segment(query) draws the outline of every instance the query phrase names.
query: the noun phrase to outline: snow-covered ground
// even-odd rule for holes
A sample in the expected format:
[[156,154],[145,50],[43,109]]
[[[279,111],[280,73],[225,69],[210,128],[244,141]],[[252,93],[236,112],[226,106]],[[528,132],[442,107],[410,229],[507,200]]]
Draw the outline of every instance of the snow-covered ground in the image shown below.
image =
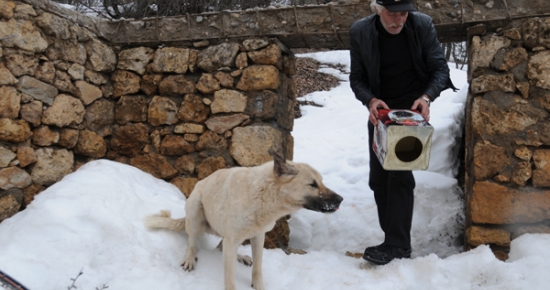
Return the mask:
[[[396,260],[385,266],[373,266],[362,260],[346,256],[346,252],[363,252],[364,248],[381,242],[384,236],[379,228],[373,194],[368,187],[368,154],[367,133],[368,111],[355,99],[348,82],[349,51],[330,51],[303,55],[299,57],[313,57],[324,63],[344,64],[347,69],[343,72],[326,67],[323,71],[341,78],[343,83],[329,91],[315,92],[304,97],[324,107],[302,106],[303,117],[296,120],[293,133],[295,140],[294,161],[309,163],[323,175],[325,184],[345,198],[339,211],[329,215],[303,210],[296,212],[290,220],[292,247],[308,251],[305,255],[287,255],[280,249],[264,251],[263,273],[266,289],[375,289],[380,290],[411,289],[546,289],[550,283],[550,235],[536,234],[524,235],[512,241],[510,257],[505,263],[497,259],[486,245],[464,253],[460,247],[463,215],[462,194],[456,181],[456,138],[460,138],[466,92],[466,72],[451,68],[452,78],[456,86],[463,89],[456,93],[447,90],[432,105],[431,124],[435,127],[429,170],[416,172],[415,208],[412,233],[413,249],[412,259]],[[196,270],[186,273],[181,267],[187,243],[185,235],[166,231],[147,230],[143,225],[144,216],[166,209],[171,210],[174,217],[184,216],[185,198],[176,187],[130,166],[106,160],[98,160],[87,164],[38,195],[27,209],[0,223],[0,269],[31,289],[51,290],[68,289],[72,284],[79,289],[192,289],[197,290],[223,289],[222,253],[215,249],[219,239],[210,235],[203,238]],[[238,263],[236,277],[237,289],[250,289],[252,269]],[[250,254],[250,246],[242,246],[239,253]]]

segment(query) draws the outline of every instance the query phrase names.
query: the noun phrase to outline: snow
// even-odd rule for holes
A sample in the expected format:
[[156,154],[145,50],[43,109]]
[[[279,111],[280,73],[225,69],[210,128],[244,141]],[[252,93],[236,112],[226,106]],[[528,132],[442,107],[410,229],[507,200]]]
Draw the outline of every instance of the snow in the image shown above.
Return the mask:
[[[463,253],[461,245],[464,217],[462,194],[456,178],[458,168],[457,149],[461,138],[467,89],[466,72],[456,69],[450,64],[453,81],[460,91],[446,90],[432,105],[430,122],[435,128],[429,170],[414,172],[417,184],[412,234],[413,252],[411,259],[396,260],[384,266],[375,266],[363,260],[346,256],[345,252],[362,253],[365,247],[380,243],[384,237],[379,227],[373,193],[368,187],[369,160],[367,138],[368,110],[355,99],[348,82],[349,51],[330,51],[297,55],[301,57],[314,57],[323,63],[342,64],[343,71],[327,67],[320,69],[341,78],[341,84],[329,91],[315,92],[302,98],[324,106],[302,106],[303,116],[294,122],[294,161],[309,163],[323,175],[325,184],[345,198],[339,210],[333,214],[323,214],[302,209],[293,214],[289,224],[291,229],[290,246],[307,251],[304,255],[287,255],[281,249],[264,250],[263,272],[266,289],[448,289],[547,289],[550,279],[546,271],[550,266],[550,234],[527,234],[512,240],[509,260],[504,262],[495,258],[487,245]],[[0,223],[0,270],[32,289],[129,289],[223,289],[222,253],[215,248],[220,238],[208,235],[202,238],[196,270],[186,273],[181,267],[187,243],[185,235],[167,231],[146,229],[143,224],[143,217],[168,208],[174,217],[184,216],[185,198],[176,187],[134,167],[107,160],[99,160],[88,163],[39,194],[25,210]],[[236,279],[237,289],[250,289],[252,268],[237,264]],[[238,253],[250,255],[250,246],[242,246]]]

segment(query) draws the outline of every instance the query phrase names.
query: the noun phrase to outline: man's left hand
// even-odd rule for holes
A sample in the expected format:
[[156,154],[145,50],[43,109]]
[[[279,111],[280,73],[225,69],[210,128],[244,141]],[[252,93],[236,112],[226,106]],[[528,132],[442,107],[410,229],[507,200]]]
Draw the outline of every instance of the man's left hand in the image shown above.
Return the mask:
[[416,100],[411,108],[411,110],[418,110],[426,121],[427,122],[429,122],[430,116],[430,112],[429,103],[422,97],[428,97],[426,98],[431,99],[430,97],[424,94],[424,95]]

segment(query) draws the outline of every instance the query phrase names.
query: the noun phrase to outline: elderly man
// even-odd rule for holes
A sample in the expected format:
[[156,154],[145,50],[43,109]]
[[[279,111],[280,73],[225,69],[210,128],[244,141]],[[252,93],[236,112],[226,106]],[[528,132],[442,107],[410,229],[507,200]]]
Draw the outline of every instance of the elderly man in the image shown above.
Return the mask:
[[350,85],[357,99],[369,108],[369,133],[370,163],[369,186],[373,191],[378,211],[379,223],[385,235],[384,243],[366,248],[363,258],[377,265],[384,265],[397,258],[410,258],[412,252],[410,235],[413,212],[415,180],[411,171],[390,171],[384,170],[372,148],[374,125],[378,121],[378,109],[405,109],[418,110],[425,119],[429,121],[429,106],[439,95],[442,90],[449,88],[456,89],[449,78],[449,69],[438,40],[436,31],[431,18],[416,11],[410,0],[372,0],[371,6],[376,13],[354,23],[350,30],[350,50],[351,64]]

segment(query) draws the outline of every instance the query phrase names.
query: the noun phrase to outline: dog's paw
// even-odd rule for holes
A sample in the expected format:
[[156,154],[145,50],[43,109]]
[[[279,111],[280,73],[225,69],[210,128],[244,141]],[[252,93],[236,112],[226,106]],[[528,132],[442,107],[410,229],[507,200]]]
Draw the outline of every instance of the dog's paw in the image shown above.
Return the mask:
[[194,270],[196,262],[198,261],[198,258],[196,256],[195,258],[187,259],[181,264],[182,268],[186,271],[190,271]]
[[256,290],[263,290],[265,289],[263,285],[263,283],[258,283],[260,284],[252,284],[251,287]]
[[247,266],[251,266],[253,265],[253,261],[251,257],[250,256],[242,255],[238,255],[238,259],[237,257],[238,262],[239,262]]

